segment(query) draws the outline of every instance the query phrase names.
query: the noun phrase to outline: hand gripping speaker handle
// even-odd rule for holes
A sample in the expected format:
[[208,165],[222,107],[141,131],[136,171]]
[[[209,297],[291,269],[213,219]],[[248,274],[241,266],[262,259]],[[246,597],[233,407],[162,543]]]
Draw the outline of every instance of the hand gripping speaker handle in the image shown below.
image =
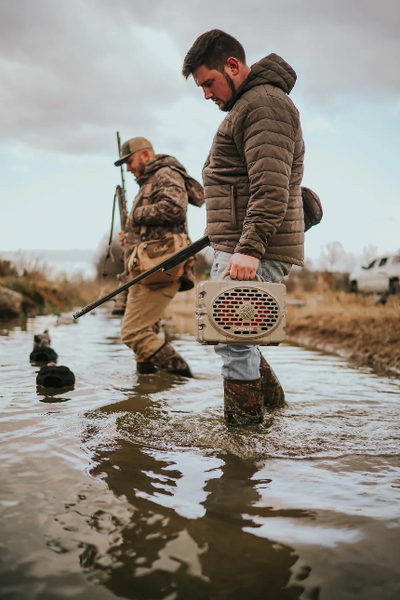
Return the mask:
[[[225,270],[222,275],[220,279],[221,281],[225,279],[228,276],[230,276],[230,272],[229,270]],[[255,279],[256,281],[261,282],[263,282],[262,281],[259,275],[256,272]],[[246,281],[240,280],[233,280],[231,281],[236,281],[241,284],[244,283],[246,283]]]

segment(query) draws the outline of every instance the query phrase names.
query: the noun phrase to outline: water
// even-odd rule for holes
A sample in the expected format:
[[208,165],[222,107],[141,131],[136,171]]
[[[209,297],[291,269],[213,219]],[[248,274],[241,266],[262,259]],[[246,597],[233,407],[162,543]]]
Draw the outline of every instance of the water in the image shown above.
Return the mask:
[[[264,425],[242,430],[228,430],[223,423],[220,364],[211,347],[197,345],[189,335],[174,343],[191,365],[197,379],[185,380],[164,374],[137,376],[130,351],[119,342],[119,322],[103,309],[81,318],[77,324],[55,327],[55,317],[37,317],[22,325],[0,325],[1,480],[0,599],[101,599],[122,598],[154,600],[213,599],[394,600],[400,598],[400,434],[400,382],[349,368],[342,359],[288,346],[262,350],[284,384],[290,408],[268,417]],[[46,397],[35,389],[35,368],[28,363],[33,334],[49,328],[60,363],[71,367],[77,379],[74,391]]]

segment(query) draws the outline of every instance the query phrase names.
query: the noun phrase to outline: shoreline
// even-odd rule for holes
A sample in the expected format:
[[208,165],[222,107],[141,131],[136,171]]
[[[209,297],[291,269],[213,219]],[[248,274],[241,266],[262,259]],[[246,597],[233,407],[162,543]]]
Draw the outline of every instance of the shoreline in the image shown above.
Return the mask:
[[350,349],[342,347],[340,343],[327,343],[323,338],[291,335],[287,335],[285,342],[291,345],[301,347],[310,350],[319,351],[326,354],[339,356],[347,361],[351,367],[358,368],[367,368],[379,375],[384,375],[392,377],[400,377],[400,369],[395,366],[391,366],[389,362],[384,360],[371,360],[370,356],[366,359],[365,354],[353,352]]
[[400,377],[400,300],[394,296],[389,298],[386,305],[378,304],[373,296],[357,296],[343,292],[326,292],[322,295],[304,295],[305,305],[301,308],[288,306],[286,337],[288,343],[340,356],[348,361],[350,365],[358,368],[367,367],[376,373],[396,377]]

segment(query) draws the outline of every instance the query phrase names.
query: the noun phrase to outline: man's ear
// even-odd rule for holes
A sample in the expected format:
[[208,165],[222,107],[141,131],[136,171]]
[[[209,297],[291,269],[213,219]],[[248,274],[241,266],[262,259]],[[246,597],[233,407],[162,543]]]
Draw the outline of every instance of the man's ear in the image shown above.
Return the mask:
[[147,149],[143,149],[141,155],[143,160],[146,162],[151,158],[151,154],[149,150]]
[[235,58],[233,57],[229,57],[226,62],[225,69],[226,72],[234,76],[238,74],[240,69],[240,65],[239,61]]

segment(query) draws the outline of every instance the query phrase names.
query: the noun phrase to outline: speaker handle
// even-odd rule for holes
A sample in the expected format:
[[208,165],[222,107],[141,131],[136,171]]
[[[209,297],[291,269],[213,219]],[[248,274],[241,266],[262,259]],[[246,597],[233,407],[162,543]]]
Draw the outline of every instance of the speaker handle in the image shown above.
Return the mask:
[[[229,270],[225,270],[221,277],[221,281],[225,279],[225,277],[230,275],[230,271]],[[262,281],[259,275],[256,272],[255,280],[259,282],[263,282]],[[233,281],[238,281],[238,283],[247,283],[246,281],[232,280]],[[253,279],[252,281],[254,281]]]

